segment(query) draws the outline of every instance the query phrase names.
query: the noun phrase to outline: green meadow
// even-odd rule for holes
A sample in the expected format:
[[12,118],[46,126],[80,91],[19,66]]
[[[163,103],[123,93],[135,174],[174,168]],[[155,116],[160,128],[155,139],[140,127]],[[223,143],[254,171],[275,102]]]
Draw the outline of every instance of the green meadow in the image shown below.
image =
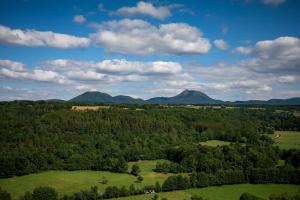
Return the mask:
[[230,142],[218,140],[209,140],[205,142],[200,142],[200,144],[208,146],[217,147],[215,146],[220,146],[229,145],[230,143]]
[[[55,188],[61,198],[64,194],[72,194],[81,190],[89,189],[92,186],[97,186],[100,191],[103,192],[107,186],[128,186],[133,183],[138,189],[148,185],[154,185],[157,181],[162,184],[170,174],[157,173],[152,171],[159,160],[153,160],[151,161],[147,161],[129,162],[128,174],[124,173],[115,173],[104,171],[79,170],[75,171],[49,171],[4,179],[0,179],[0,187],[6,190],[12,194],[13,199],[17,199],[27,191],[33,191],[33,189],[39,186],[49,186]],[[286,185],[276,184],[257,185],[245,184],[241,184],[239,185],[227,185],[216,187],[212,187],[179,191],[160,193],[159,197],[163,198],[164,197],[170,200],[190,199],[191,195],[198,195],[211,200],[236,200],[244,192],[249,192],[266,199],[271,194],[278,194],[286,192],[292,194],[300,191],[300,186],[287,184]],[[275,138],[275,145],[285,149],[296,148],[300,149],[300,132],[282,131],[276,131],[272,137]],[[136,182],[137,178],[129,173],[131,166],[136,162],[140,167],[141,171],[140,175],[145,179],[140,183]],[[217,140],[209,140],[211,141],[201,142],[202,145],[213,146],[221,146],[230,144],[231,143]],[[131,199],[133,200],[148,199],[152,199],[151,195],[140,195],[134,196],[119,198],[123,200]],[[105,184],[101,183],[102,177],[104,177],[109,181]]]
[[[162,193],[158,193],[159,198],[166,198],[169,200],[189,200],[193,194],[194,195],[200,196],[208,200],[238,200],[241,194],[245,192],[248,192],[265,199],[269,197],[272,194],[278,194],[287,193],[291,195],[296,194],[300,191],[300,185],[282,184],[259,184],[255,185],[251,184],[238,184],[234,185],[214,186],[205,188],[195,189],[191,189],[179,191],[166,192]],[[149,194],[147,195],[142,195],[126,197],[117,199],[121,200],[151,200],[153,196]]]
[[[15,199],[22,195],[27,191],[33,191],[34,188],[40,186],[49,186],[55,188],[60,197],[66,194],[72,194],[81,190],[88,189],[92,186],[97,186],[100,191],[103,192],[107,186],[124,186],[128,187],[130,184],[134,184],[137,188],[141,188],[148,185],[154,185],[157,180],[161,184],[171,174],[167,174],[157,173],[152,171],[158,161],[157,159],[152,161],[138,161],[141,170],[141,174],[144,179],[141,183],[136,182],[137,178],[131,174],[106,172],[107,171],[91,171],[87,170],[69,171],[49,171],[16,177],[4,179],[0,179],[0,187],[10,192],[14,199]],[[101,180],[103,176],[108,180],[107,184],[102,184]],[[130,170],[133,163],[129,163],[129,170]]]
[[[130,174],[106,172],[104,171],[91,171],[87,170],[69,171],[49,171],[23,176],[4,179],[0,179],[0,186],[12,194],[13,199],[16,199],[27,191],[31,191],[38,186],[49,186],[55,188],[61,198],[64,194],[72,194],[81,190],[88,189],[92,186],[97,186],[102,193],[107,186],[128,186],[132,184],[139,188],[148,185],[153,185],[157,181],[161,183],[172,174],[167,174],[157,173],[152,171],[158,161],[158,160],[151,161],[137,161],[141,169],[141,174],[145,179],[140,183],[136,183],[136,177]],[[164,197],[170,200],[188,200],[193,195],[199,195],[210,200],[238,200],[238,197],[244,192],[249,192],[265,198],[272,194],[278,194],[286,192],[292,194],[294,194],[300,190],[300,186],[287,184],[286,185],[278,184],[250,185],[252,184],[241,184],[237,185],[226,185],[222,186],[197,189],[191,189],[179,191],[159,193],[159,197],[163,198]],[[118,198],[124,200],[134,200],[151,199],[152,195],[140,195],[120,198]],[[100,179],[104,176],[108,180],[108,184],[102,184]],[[136,162],[129,162],[129,170],[131,166]]]
[[292,149],[290,148],[300,149],[300,132],[294,131],[276,131],[272,136],[274,139],[275,144],[274,145],[278,146],[283,149]]

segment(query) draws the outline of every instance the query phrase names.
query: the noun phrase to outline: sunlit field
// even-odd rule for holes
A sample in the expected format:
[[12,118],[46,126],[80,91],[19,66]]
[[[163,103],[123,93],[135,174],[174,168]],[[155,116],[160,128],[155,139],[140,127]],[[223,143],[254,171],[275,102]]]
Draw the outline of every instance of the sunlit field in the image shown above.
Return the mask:
[[272,137],[276,139],[274,139],[275,145],[276,145],[283,149],[292,149],[290,148],[300,149],[300,132],[294,131],[276,131]]
[[[254,194],[259,197],[264,198],[268,198],[272,194],[278,194],[287,193],[291,195],[296,194],[300,191],[300,185],[280,184],[259,184],[255,185],[251,184],[238,184],[234,185],[214,186],[205,188],[197,189],[191,189],[180,191],[167,192],[157,194],[161,198],[166,198],[169,200],[189,200],[192,195],[197,195],[209,200],[238,200],[242,193],[247,192]],[[117,198],[120,200],[151,200],[152,195],[139,195],[137,196],[133,196],[121,198]]]
[[230,142],[218,140],[209,140],[205,142],[201,142],[200,144],[208,146],[217,147],[215,146],[220,146],[229,145],[230,143]]
[[[107,171],[91,171],[87,170],[69,171],[49,171],[17,177],[10,178],[4,179],[0,179],[0,187],[6,190],[11,193],[14,199],[15,199],[22,195],[27,191],[32,191],[35,187],[42,186],[49,186],[55,188],[60,196],[67,194],[72,194],[81,190],[90,189],[91,186],[97,186],[102,193],[107,186],[117,186],[119,187],[124,186],[128,187],[130,184],[134,184],[137,188],[141,188],[148,185],[154,185],[157,181],[161,184],[170,174],[157,173],[152,171],[156,164],[158,160],[154,160],[152,161],[142,161],[136,162],[140,165],[141,173],[144,179],[141,183],[136,182],[137,178],[131,174],[106,172]],[[104,177],[108,180],[107,184],[102,184],[101,181],[102,177]],[[134,163],[129,163],[129,169],[131,169],[131,165]]]

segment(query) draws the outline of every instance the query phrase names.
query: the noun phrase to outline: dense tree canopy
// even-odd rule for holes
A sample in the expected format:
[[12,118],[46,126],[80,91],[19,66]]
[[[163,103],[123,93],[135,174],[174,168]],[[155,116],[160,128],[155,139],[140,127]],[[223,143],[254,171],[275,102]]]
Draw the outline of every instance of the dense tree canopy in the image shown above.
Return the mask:
[[[243,166],[255,167],[274,166],[278,159],[278,152],[265,145],[269,145],[272,141],[261,133],[269,133],[275,130],[300,130],[300,120],[292,115],[288,110],[284,112],[276,112],[277,108],[251,109],[246,107],[230,109],[223,107],[216,109],[212,107],[204,107],[197,109],[182,107],[170,107],[147,105],[137,107],[133,105],[117,105],[95,111],[77,111],[71,110],[72,103],[56,103],[22,101],[18,102],[0,102],[0,177],[7,177],[32,173],[43,170],[54,169],[76,170],[80,169],[107,170],[115,172],[127,172],[127,162],[142,159],[170,159],[171,164],[161,166],[168,169],[163,171],[177,172],[182,171],[214,171],[218,169],[239,169]],[[249,144],[245,146],[233,146],[211,149],[197,144],[208,139],[216,139]],[[295,166],[299,166],[297,155],[287,154],[288,162]]]

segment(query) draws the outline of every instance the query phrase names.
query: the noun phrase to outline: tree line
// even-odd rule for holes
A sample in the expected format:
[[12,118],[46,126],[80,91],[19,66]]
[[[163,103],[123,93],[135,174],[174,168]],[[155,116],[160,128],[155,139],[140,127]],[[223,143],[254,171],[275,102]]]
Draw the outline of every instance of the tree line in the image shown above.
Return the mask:
[[[272,141],[262,134],[284,129],[293,130],[300,130],[300,120],[288,112],[277,112],[273,108],[259,109],[251,109],[244,107],[232,109],[204,107],[199,109],[194,109],[183,107],[168,107],[149,105],[136,106],[132,105],[121,106],[121,105],[112,106],[108,109],[101,109],[97,111],[77,111],[71,110],[72,103],[55,103],[23,101],[0,102],[0,178],[29,174],[52,169],[63,170],[104,170],[121,173],[127,172],[127,162],[132,161],[150,159],[166,159],[174,163],[169,171],[201,171],[210,168],[218,168],[227,169],[231,167],[239,168],[242,164],[244,151],[248,151],[243,146],[226,149],[217,148],[213,150],[198,146],[199,142],[211,139],[217,139],[250,145],[263,146],[269,145]],[[276,150],[261,149],[250,148],[254,151],[248,153],[251,165],[274,165],[279,154]],[[181,149],[183,145],[190,146],[198,153],[193,153],[189,159],[180,159],[185,152],[173,152],[176,148]],[[214,157],[202,156],[207,153]],[[222,154],[226,159],[221,158]]]
[[284,161],[285,166],[297,169],[300,167],[300,150],[293,149],[287,150],[282,150],[277,147],[272,146],[272,141],[262,139],[256,144],[234,144],[215,147],[211,147],[200,145],[185,145],[168,148],[166,151],[166,157],[167,161],[161,161],[156,164],[154,171],[165,173],[180,173],[185,172],[189,173],[194,172],[204,172],[213,173],[219,170],[239,170],[248,171],[252,169],[261,168],[269,169],[276,168],[278,165],[279,160]]

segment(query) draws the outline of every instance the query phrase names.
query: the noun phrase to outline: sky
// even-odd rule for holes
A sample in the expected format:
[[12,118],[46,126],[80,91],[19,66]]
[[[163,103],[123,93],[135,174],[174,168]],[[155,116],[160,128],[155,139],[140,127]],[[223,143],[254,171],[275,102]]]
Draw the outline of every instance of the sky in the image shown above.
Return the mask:
[[165,1],[86,0],[0,0],[0,101],[23,99],[33,100],[57,98],[67,100],[87,91],[100,91],[114,96],[122,94],[145,99],[160,96],[173,96],[185,89],[202,91],[213,98],[232,101],[239,100],[300,97],[300,0],[163,0]]

